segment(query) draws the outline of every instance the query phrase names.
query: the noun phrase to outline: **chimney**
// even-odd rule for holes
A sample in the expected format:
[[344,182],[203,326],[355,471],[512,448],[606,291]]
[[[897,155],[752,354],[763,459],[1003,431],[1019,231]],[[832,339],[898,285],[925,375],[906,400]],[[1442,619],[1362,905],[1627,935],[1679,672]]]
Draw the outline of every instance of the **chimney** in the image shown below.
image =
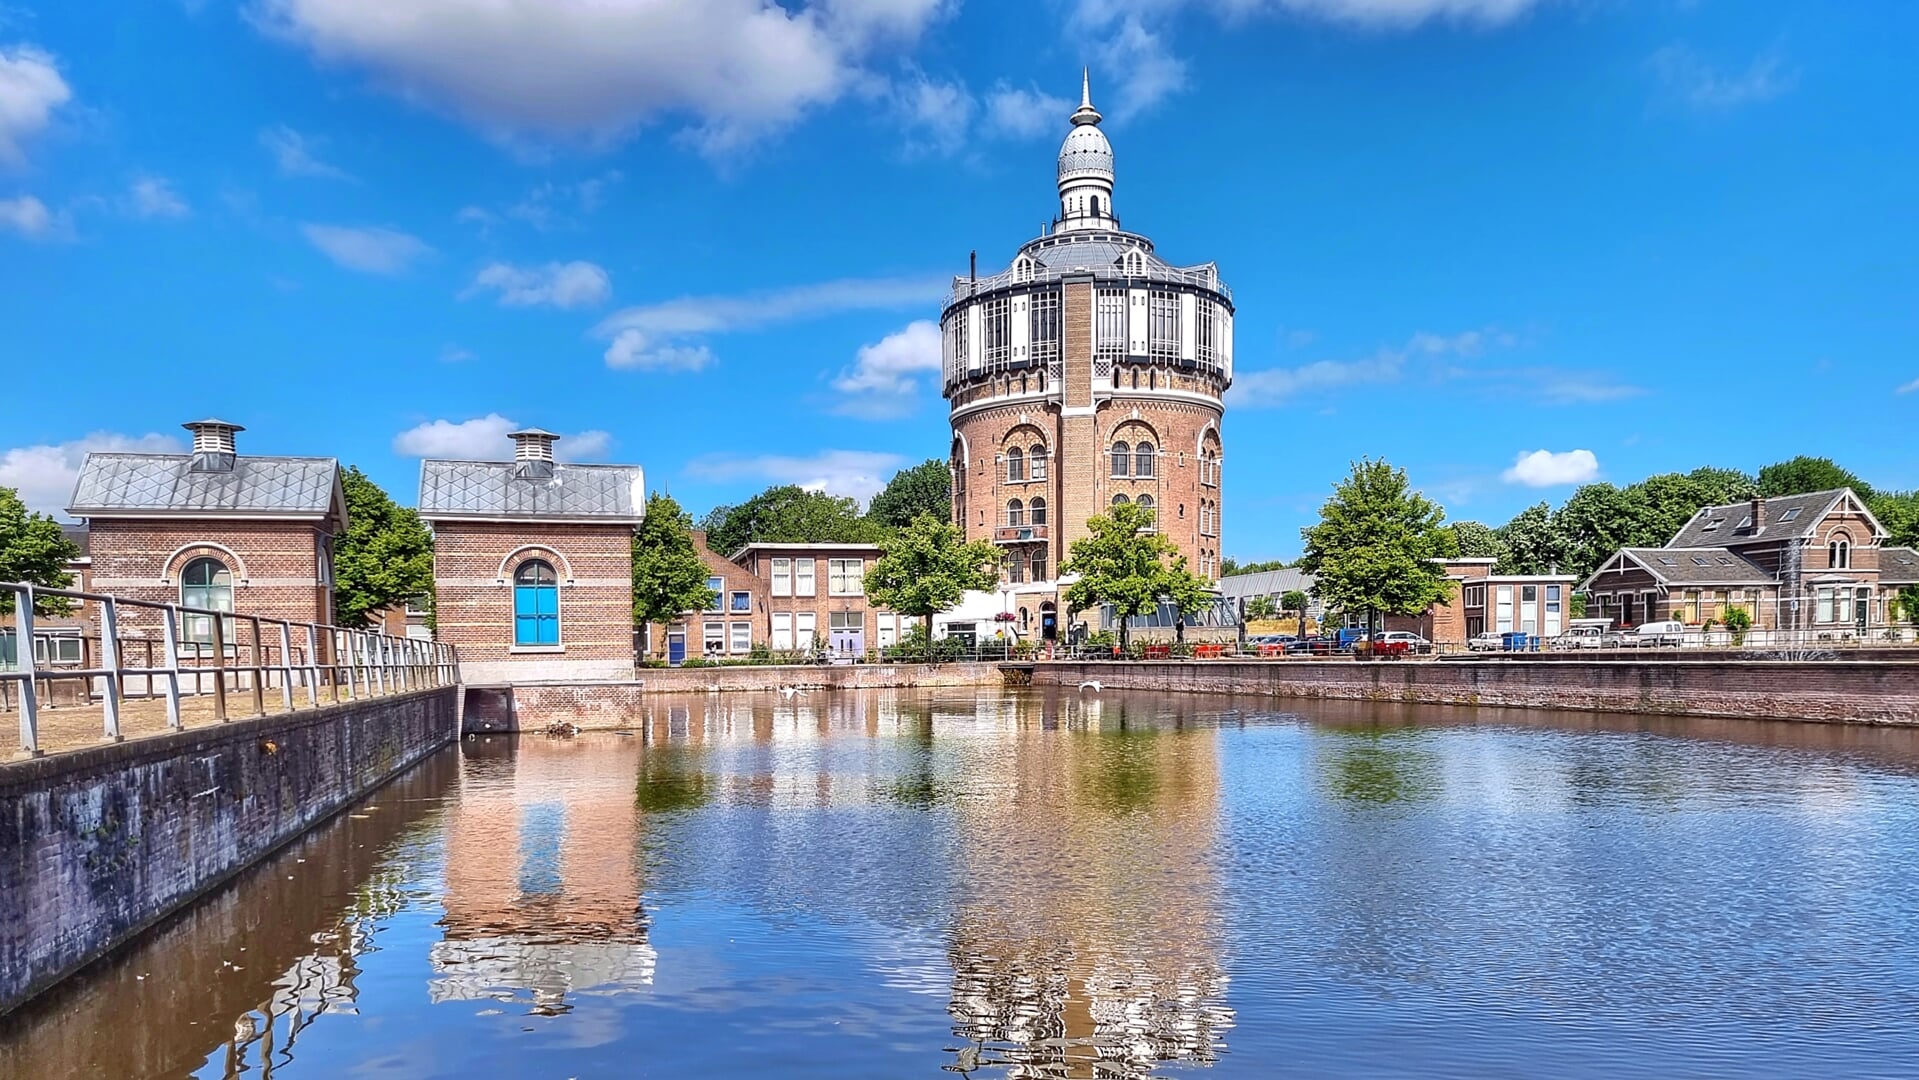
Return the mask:
[[1766,500],[1763,496],[1754,496],[1750,502],[1750,514],[1752,522],[1752,532],[1757,535],[1765,526]]
[[975,249],[969,253],[969,281],[977,283],[977,250]]
[[224,473],[233,471],[236,457],[235,433],[245,429],[241,426],[216,419],[206,419],[182,424],[185,428],[193,433],[191,471],[203,473]]
[[547,479],[553,477],[555,463],[554,444],[560,438],[556,434],[535,428],[529,428],[509,433],[515,444],[516,477],[535,479]]

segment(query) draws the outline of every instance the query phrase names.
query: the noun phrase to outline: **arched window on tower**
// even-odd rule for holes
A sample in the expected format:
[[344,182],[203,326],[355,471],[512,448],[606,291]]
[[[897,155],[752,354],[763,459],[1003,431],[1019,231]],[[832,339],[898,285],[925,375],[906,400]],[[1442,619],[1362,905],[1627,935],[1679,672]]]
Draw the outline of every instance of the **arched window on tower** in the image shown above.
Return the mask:
[[1115,507],[1128,504],[1130,500],[1127,495],[1123,493],[1113,495],[1111,505]]
[[1156,507],[1154,498],[1150,495],[1141,494],[1136,501],[1138,505],[1150,512],[1155,511]]
[[1007,450],[1006,455],[1006,473],[1008,482],[1023,482],[1025,478],[1025,467],[1023,453],[1019,448],[1014,447]]
[[1032,480],[1037,481],[1043,481],[1047,479],[1048,456],[1045,446],[1041,444],[1036,444],[1029,450],[1029,473]]
[[1047,522],[1047,509],[1046,500],[1042,497],[1037,497],[1031,500],[1029,508],[1030,523],[1034,526],[1045,526]]
[[1131,458],[1130,447],[1125,441],[1114,442],[1111,451],[1111,475],[1115,477],[1125,477],[1129,475]]
[[1135,448],[1133,472],[1135,476],[1149,478],[1155,476],[1156,471],[1155,456],[1155,449],[1151,443],[1142,441]]
[[1010,499],[1007,504],[1006,512],[1007,516],[1006,524],[1010,527],[1019,527],[1025,525],[1025,513],[1021,499]]
[[[193,559],[184,567],[180,576],[180,602],[182,606],[210,611],[229,612],[233,611],[233,589],[231,572],[225,564],[211,556]],[[214,641],[213,616],[190,614],[182,615],[184,637],[189,642],[210,646]],[[233,619],[222,618],[221,637],[225,643],[234,644]]]
[[1095,217],[1101,216],[1101,204],[1098,195],[1093,195],[1090,202],[1091,208],[1091,215]]

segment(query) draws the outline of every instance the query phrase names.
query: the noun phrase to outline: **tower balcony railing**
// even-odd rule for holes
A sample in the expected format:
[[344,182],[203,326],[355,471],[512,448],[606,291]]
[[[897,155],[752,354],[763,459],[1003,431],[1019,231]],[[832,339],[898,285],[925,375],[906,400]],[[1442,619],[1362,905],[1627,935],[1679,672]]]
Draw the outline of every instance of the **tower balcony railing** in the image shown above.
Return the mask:
[[1044,524],[1036,525],[1003,525],[996,528],[994,534],[994,542],[1000,544],[1014,544],[1049,540],[1049,526]]

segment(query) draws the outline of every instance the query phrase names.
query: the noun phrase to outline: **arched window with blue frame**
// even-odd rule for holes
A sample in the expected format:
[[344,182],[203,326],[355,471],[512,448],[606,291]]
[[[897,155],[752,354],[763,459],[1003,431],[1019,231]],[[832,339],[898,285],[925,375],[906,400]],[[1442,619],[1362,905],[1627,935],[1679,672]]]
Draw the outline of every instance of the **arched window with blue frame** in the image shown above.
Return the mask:
[[514,574],[514,612],[515,616],[514,643],[520,646],[558,645],[560,641],[557,587],[557,577],[551,564],[538,558],[522,563]]

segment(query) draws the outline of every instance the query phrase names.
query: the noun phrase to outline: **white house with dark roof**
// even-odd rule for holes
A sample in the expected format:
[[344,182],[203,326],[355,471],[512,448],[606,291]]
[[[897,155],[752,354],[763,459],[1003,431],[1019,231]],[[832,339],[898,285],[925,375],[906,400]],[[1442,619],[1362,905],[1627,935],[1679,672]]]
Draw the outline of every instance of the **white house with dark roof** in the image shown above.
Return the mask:
[[422,463],[419,514],[434,529],[435,622],[439,639],[459,648],[464,682],[479,686],[562,682],[631,681],[635,675],[630,544],[645,508],[644,476],[640,466],[560,463],[553,453],[559,436],[536,428],[513,432],[514,457],[506,461],[427,460]]
[[1743,607],[1752,615],[1755,628],[1806,631],[1829,637],[1874,637],[1894,623],[1893,599],[1901,589],[1919,582],[1919,555],[1910,548],[1881,546],[1888,533],[1853,490],[1840,489],[1702,508],[1663,548],[1624,548],[1603,563],[1581,586],[1588,596],[1588,615],[1610,617],[1625,628],[1647,621],[1675,619],[1688,624],[1723,623],[1727,608]]

